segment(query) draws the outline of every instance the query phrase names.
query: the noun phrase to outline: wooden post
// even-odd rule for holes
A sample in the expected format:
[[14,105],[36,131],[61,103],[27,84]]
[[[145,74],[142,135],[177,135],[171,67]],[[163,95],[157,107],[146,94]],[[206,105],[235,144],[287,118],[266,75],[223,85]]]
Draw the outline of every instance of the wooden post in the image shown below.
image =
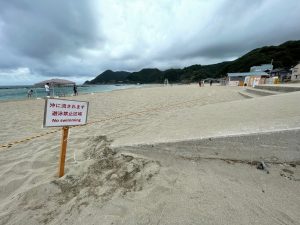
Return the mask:
[[64,168],[65,164],[66,152],[68,137],[69,127],[63,127],[62,130],[62,134],[61,147],[59,163],[59,171],[58,176],[61,177],[64,175]]

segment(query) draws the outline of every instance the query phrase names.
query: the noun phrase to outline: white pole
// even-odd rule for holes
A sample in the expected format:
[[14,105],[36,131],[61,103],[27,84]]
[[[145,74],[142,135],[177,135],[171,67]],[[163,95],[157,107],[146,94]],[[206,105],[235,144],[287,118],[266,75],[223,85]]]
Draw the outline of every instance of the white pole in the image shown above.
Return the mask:
[[54,97],[54,85],[55,84],[51,83],[53,95],[52,97]]

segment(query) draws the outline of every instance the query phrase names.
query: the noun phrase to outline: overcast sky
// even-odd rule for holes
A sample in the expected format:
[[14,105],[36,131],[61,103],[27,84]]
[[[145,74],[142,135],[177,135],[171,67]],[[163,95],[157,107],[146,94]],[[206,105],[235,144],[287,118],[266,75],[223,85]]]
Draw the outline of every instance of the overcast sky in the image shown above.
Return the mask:
[[0,85],[31,84],[49,78],[64,78],[73,80],[80,83],[93,78],[107,69],[118,70],[137,71],[143,68],[155,67],[163,70],[170,68],[180,68],[194,64],[210,64],[228,60],[232,60],[255,48],[267,45],[276,45],[289,40],[300,40],[300,0],[0,0]]

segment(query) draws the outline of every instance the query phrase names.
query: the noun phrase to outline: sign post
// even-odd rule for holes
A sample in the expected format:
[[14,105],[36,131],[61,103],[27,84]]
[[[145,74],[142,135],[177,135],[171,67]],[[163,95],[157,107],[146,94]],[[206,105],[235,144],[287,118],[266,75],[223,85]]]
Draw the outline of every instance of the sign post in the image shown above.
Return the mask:
[[87,123],[88,107],[89,103],[82,101],[77,101],[61,99],[45,99],[44,121],[43,127],[62,127],[62,132],[61,147],[59,161],[59,165],[58,176],[61,177],[64,175],[64,171],[66,154],[67,145],[69,130],[69,126],[75,126],[84,125]]
[[66,151],[68,138],[69,128],[70,127],[66,126],[62,128],[62,132],[61,147],[59,163],[59,167],[58,176],[61,177],[64,175],[64,169],[65,163]]

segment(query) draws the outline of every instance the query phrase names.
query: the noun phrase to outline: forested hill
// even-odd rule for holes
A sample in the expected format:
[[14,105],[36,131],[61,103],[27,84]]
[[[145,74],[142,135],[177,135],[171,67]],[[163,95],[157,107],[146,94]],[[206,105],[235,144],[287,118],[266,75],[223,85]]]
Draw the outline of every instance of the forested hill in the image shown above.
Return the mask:
[[188,82],[199,81],[200,79],[211,78],[217,78],[224,77],[229,72],[244,72],[249,71],[250,67],[252,66],[269,63],[273,60],[274,68],[289,68],[297,64],[300,60],[300,41],[289,41],[277,46],[268,46],[255,49],[233,61],[219,63],[208,65],[194,65],[180,69],[169,69],[164,71],[154,68],[143,69],[137,72],[133,72],[119,71],[115,72],[108,70],[99,75],[94,79],[85,83],[86,84],[98,84],[127,83],[162,83],[167,78],[171,82]]
[[117,83],[119,81],[125,81],[130,73],[131,72],[121,71],[117,71],[115,72],[110,70],[106,70],[106,71],[99,75],[94,79],[89,82],[91,84],[96,84],[113,83]]
[[269,63],[273,60],[274,68],[286,68],[288,69],[296,65],[300,60],[300,41],[289,41],[277,46],[268,46],[260,48],[255,49],[251,51],[243,56],[233,61],[228,65],[221,70],[221,73],[225,74],[228,72],[245,72],[250,70],[248,69],[252,66]]

